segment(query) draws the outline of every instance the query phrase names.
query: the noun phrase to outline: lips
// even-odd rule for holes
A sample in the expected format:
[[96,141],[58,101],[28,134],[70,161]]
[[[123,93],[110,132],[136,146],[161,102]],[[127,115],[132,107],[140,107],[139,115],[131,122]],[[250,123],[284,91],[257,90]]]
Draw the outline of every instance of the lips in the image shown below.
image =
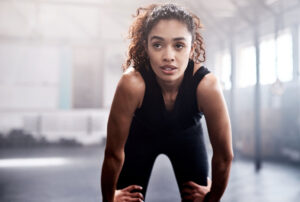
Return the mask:
[[161,68],[163,73],[168,74],[173,74],[176,70],[178,68],[172,65],[165,65],[160,67]]
[[170,71],[178,68],[172,65],[165,65],[160,67],[163,69],[169,71]]

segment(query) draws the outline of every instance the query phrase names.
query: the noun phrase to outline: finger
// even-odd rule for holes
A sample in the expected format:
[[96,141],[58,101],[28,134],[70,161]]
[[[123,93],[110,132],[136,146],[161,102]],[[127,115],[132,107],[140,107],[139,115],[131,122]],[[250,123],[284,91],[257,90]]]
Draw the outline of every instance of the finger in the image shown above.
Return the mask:
[[207,181],[207,186],[210,190],[212,183],[212,182],[208,176]]
[[192,197],[194,197],[193,202],[204,202],[205,195],[196,194]]
[[199,187],[197,186],[201,186],[200,185],[192,181],[187,181],[189,182],[184,183],[185,185],[190,186],[194,188]]
[[206,194],[197,193],[193,193],[195,194],[192,194],[194,198],[197,198],[204,199],[205,195]]
[[192,181],[188,181],[184,183],[183,182],[183,186],[190,186]]
[[143,200],[138,198],[131,198],[129,199],[128,200],[128,201],[133,202],[143,202]]
[[186,195],[181,198],[185,201],[186,200],[194,200],[193,195]]
[[130,191],[137,190],[142,190],[143,188],[141,186],[137,185],[131,185],[123,189],[123,191],[132,192]]
[[126,201],[127,202],[127,201],[134,202],[143,202],[143,200],[138,198],[124,197],[123,196],[122,201]]
[[204,200],[204,196],[197,195],[196,197],[195,195],[193,202],[203,202]]
[[198,193],[202,195],[204,195],[208,192],[210,191],[208,187],[206,186],[202,186],[198,185],[200,186],[195,190],[197,190],[196,193]]
[[133,198],[139,198],[143,200],[144,200],[143,194],[139,192],[134,192],[136,193],[130,193],[129,196]]
[[183,196],[183,199],[187,200],[191,200],[195,202],[196,201],[203,201],[205,196],[205,195],[200,194],[198,193],[194,193],[194,194]]
[[206,186],[202,185],[200,185],[192,181],[190,181],[186,183],[184,183],[188,186],[195,188],[201,188],[201,189],[205,188],[208,189],[206,188],[210,189],[211,185],[211,181],[208,177],[207,179],[207,185]]
[[193,189],[187,188],[183,188],[181,192],[183,194],[193,194],[195,191]]
[[183,187],[191,189],[194,189],[198,187],[195,187],[191,182],[187,182],[183,184]]

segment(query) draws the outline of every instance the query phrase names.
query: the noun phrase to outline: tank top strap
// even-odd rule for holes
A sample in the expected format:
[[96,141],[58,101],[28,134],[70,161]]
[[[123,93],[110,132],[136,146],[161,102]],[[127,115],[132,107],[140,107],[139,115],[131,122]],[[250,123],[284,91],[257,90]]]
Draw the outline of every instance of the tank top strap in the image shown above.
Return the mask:
[[148,82],[149,80],[149,70],[147,70],[147,69],[143,67],[144,68],[139,68],[138,71],[141,75],[145,82]]
[[193,85],[196,89],[198,85],[203,78],[206,74],[210,73],[210,72],[206,67],[202,66],[195,72],[195,74],[193,76]]

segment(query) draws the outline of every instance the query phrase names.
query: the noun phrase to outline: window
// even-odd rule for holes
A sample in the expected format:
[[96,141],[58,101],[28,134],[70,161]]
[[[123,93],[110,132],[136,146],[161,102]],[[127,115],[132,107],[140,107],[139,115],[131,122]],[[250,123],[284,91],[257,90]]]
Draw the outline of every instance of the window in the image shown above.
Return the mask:
[[228,51],[222,51],[216,55],[215,61],[215,65],[217,69],[216,73],[220,79],[223,89],[230,89],[231,87],[231,59],[230,55]]
[[281,81],[286,82],[284,81],[289,81],[293,79],[293,56],[292,41],[292,37],[290,32],[284,32],[286,33],[280,35],[278,38],[277,47],[278,45],[278,77],[280,80]]
[[237,87],[244,88],[242,87],[247,87],[255,84],[256,82],[256,64],[255,47],[253,46],[244,46],[237,48],[237,74]]
[[[285,31],[280,34],[277,39],[277,50],[276,47],[276,42],[273,36],[263,39],[260,45],[260,78],[261,84],[270,84],[275,82],[277,77],[278,77],[280,81],[288,81],[292,80],[293,74],[293,64],[292,41],[292,37],[290,32]],[[276,49],[277,51],[277,66],[276,63]]]
[[276,79],[275,62],[275,44],[274,37],[268,37],[270,38],[263,39],[260,45],[260,81],[262,85],[274,83]]

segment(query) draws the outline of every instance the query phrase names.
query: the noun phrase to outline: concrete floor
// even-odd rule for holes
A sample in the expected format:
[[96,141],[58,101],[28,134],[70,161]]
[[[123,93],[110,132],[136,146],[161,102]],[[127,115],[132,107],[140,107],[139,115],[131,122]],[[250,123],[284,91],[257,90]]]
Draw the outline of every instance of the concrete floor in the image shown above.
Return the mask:
[[[100,182],[101,165],[103,160],[103,147],[56,148],[13,149],[0,149],[0,202],[92,202],[101,201]],[[222,202],[300,202],[300,167],[284,164],[268,163],[264,162],[262,170],[259,174],[255,173],[253,163],[245,160],[236,160],[233,164],[230,181],[227,189],[223,197]],[[172,202],[180,201],[180,197],[171,165],[167,157],[162,155],[156,160],[150,181],[146,199],[147,202]],[[23,158],[21,165],[10,160]],[[28,163],[31,158],[33,160],[39,157],[39,161],[32,161]]]

